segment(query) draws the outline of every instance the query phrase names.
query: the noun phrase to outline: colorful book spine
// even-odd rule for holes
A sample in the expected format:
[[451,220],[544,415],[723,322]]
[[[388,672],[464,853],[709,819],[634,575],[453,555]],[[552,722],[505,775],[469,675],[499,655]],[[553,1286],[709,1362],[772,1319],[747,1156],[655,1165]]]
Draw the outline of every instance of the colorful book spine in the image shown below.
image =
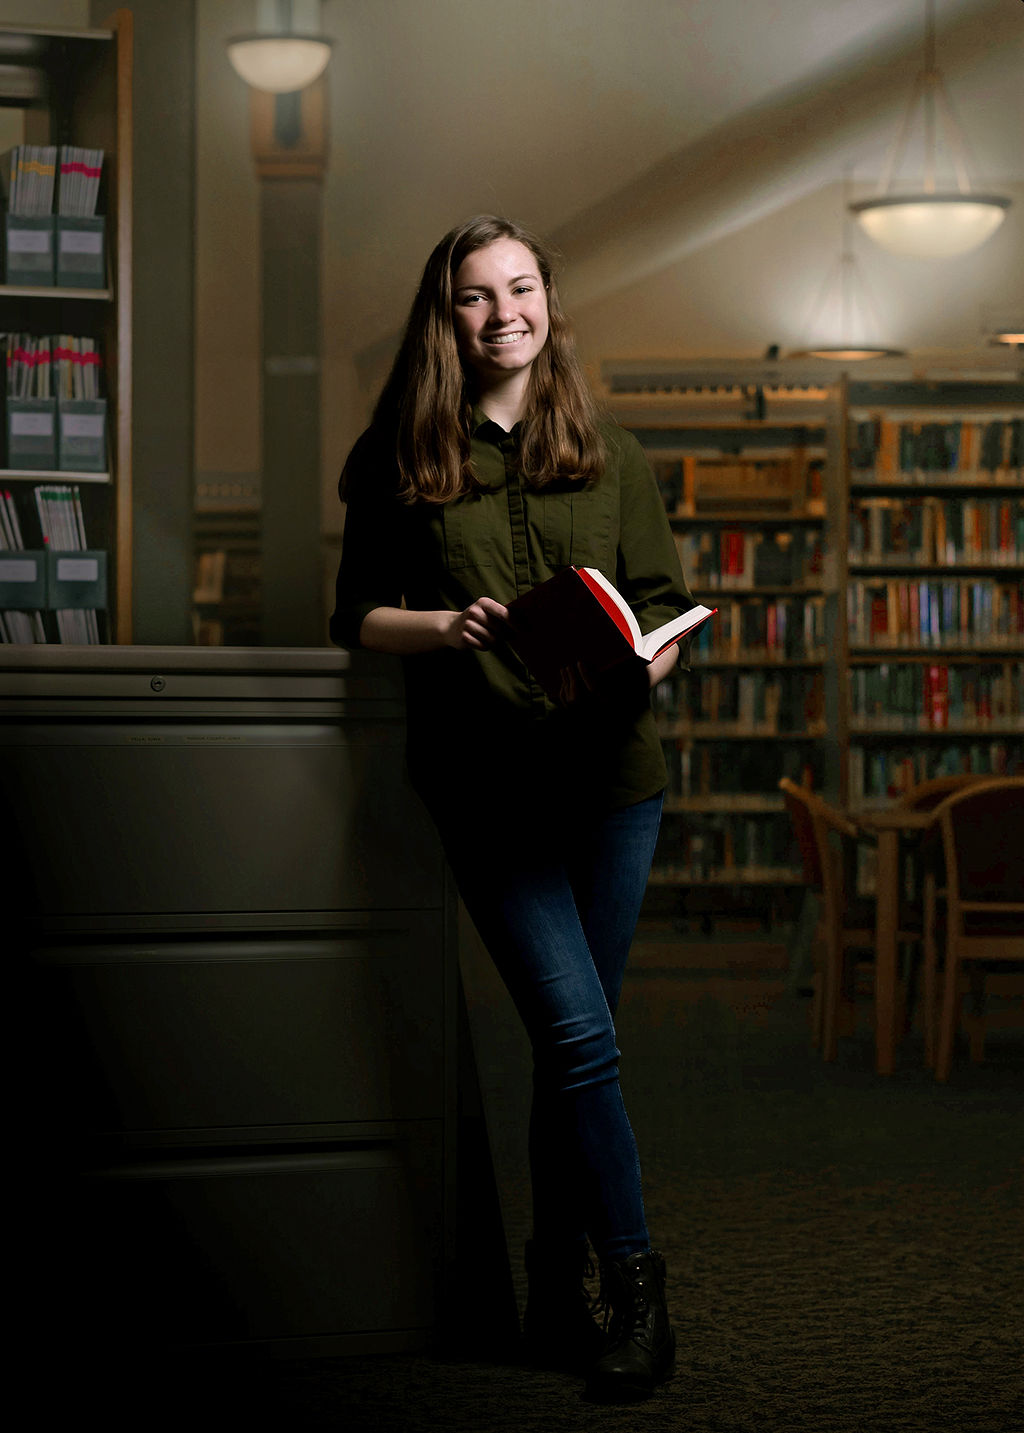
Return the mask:
[[963,665],[904,663],[854,666],[850,680],[850,718],[855,729],[880,733],[947,730],[1024,729],[1024,661]]
[[866,805],[886,805],[916,784],[938,776],[970,774],[997,776],[1020,775],[1024,770],[1024,740],[1009,739],[951,741],[947,744],[933,739],[928,744],[875,747],[854,743],[850,748],[849,769],[850,804],[855,807]]
[[966,417],[944,421],[874,416],[854,421],[850,449],[851,475],[855,483],[888,483],[905,482],[925,485],[937,482],[1020,482],[1024,465],[1024,420],[1017,417]]
[[882,498],[862,498],[851,504],[849,532],[849,559],[851,566],[1016,566],[1024,564],[1024,497],[987,498],[929,497],[908,499]]
[[1024,580],[1003,581],[992,578],[932,580],[910,578],[881,581],[851,580],[847,592],[848,637],[853,648],[877,647],[912,650],[921,648],[952,651],[976,646],[1020,648],[1024,647]]

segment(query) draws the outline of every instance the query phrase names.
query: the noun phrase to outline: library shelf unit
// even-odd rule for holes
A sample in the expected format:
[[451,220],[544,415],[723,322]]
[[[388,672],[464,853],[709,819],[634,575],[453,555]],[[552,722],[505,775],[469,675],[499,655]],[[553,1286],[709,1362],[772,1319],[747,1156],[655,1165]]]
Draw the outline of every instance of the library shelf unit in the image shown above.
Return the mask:
[[257,507],[205,507],[194,510],[195,580],[192,597],[192,624],[196,646],[259,646],[263,606],[262,587],[261,515]]
[[852,812],[886,804],[911,782],[948,771],[1018,772],[1024,761],[1024,381],[1013,373],[971,378],[949,373],[854,381],[822,364],[665,361],[606,363],[603,398],[612,415],[639,438],[653,466],[695,598],[720,610],[693,645],[689,672],[679,671],[654,694],[670,773],[665,822],[651,885],[686,887],[779,887],[800,882],[799,864],[775,785],[782,774],[809,781]]
[[925,778],[964,771],[998,774],[1019,772],[1024,763],[1024,383],[1019,379],[845,382],[842,401],[847,414],[849,442],[845,589],[847,612],[843,692],[849,739],[844,786],[845,803],[854,811],[886,804],[899,790]]
[[642,443],[654,471],[694,598],[719,610],[690,648],[689,671],[679,669],[656,690],[654,701],[670,776],[663,827],[651,880],[654,887],[675,888],[682,904],[694,888],[774,907],[776,893],[803,885],[799,857],[777,782],[784,774],[819,788],[839,786],[840,737],[834,654],[838,606],[834,524],[841,484],[843,430],[839,384],[822,382],[819,374],[777,382],[762,368],[734,365],[719,373],[710,365],[666,365],[674,371],[651,373],[652,365],[616,365],[606,376],[605,406]]
[[[91,608],[97,613],[99,641],[130,644],[132,612],[131,380],[132,364],[132,12],[117,9],[103,30],[0,25],[0,105],[22,111],[24,144],[76,144],[105,151],[98,210],[105,219],[106,283],[96,288],[0,282],[0,328],[4,333],[38,336],[69,334],[94,339],[101,359],[106,459],[101,471],[8,464],[7,419],[0,462],[0,493],[9,493],[19,516],[27,559],[44,555],[34,493],[43,486],[64,485],[77,489],[88,546],[73,571],[83,583],[86,566],[96,575],[92,588],[63,585],[57,596],[51,579],[70,552],[51,554],[45,597],[33,593],[32,609],[42,609],[47,641],[60,642],[60,633],[50,609],[61,606]],[[16,608],[16,591],[0,580],[3,606]]]

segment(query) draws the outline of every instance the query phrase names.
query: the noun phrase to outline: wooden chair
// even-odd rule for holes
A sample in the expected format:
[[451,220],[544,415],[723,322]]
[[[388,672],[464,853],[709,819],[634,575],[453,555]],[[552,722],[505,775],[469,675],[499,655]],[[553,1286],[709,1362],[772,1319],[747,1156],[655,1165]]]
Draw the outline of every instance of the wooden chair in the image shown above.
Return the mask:
[[[926,1057],[941,1082],[949,1078],[960,1010],[961,980],[965,966],[971,965],[973,994],[979,1007],[983,1003],[985,976],[1001,964],[1024,963],[1024,777],[975,781],[950,795],[936,807],[925,837],[924,852],[929,868],[926,889],[924,949],[926,1021]],[[983,1059],[984,1023],[978,1011],[971,1028],[971,1059]],[[941,1009],[937,1008],[939,946],[944,952]]]
[[968,787],[991,779],[987,776],[971,774],[945,775],[927,779],[910,787],[898,798],[899,804],[913,810],[925,811],[932,810],[951,795]]
[[833,806],[808,789],[784,777],[779,782],[800,850],[805,883],[821,902],[820,933],[824,950],[822,979],[815,984],[812,1023],[814,1039],[825,1060],[832,1061],[837,1057],[840,1026],[844,1010],[852,1016],[852,987],[854,974],[848,955],[856,949],[871,950],[875,940],[873,908],[855,899],[855,860],[859,829]]

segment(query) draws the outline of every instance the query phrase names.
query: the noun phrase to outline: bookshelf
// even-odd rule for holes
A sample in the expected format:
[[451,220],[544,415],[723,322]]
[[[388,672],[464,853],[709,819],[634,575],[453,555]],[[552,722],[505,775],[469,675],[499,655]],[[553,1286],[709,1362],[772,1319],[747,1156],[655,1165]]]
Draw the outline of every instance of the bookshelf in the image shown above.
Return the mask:
[[257,509],[239,509],[197,510],[194,517],[195,569],[192,599],[192,622],[195,644],[203,646],[260,646],[262,603],[262,567],[261,516]]
[[639,438],[653,466],[694,596],[720,612],[693,644],[690,672],[677,671],[654,695],[669,771],[666,816],[651,885],[677,889],[752,890],[800,885],[798,856],[775,787],[782,774],[809,783],[854,812],[888,804],[907,786],[931,776],[962,771],[1019,772],[1024,756],[1024,382],[1006,377],[823,381],[821,367],[667,362],[607,364],[604,400],[613,415]]
[[778,894],[802,885],[799,855],[777,785],[783,774],[820,788],[839,785],[840,752],[835,653],[838,601],[835,521],[842,466],[841,390],[835,384],[765,385],[762,374],[751,370],[719,383],[698,373],[670,384],[624,383],[605,400],[616,418],[638,437],[651,463],[695,599],[719,610],[692,644],[689,673],[679,670],[658,688],[654,698],[669,774],[664,823],[651,881],[654,887],[704,890],[709,900],[742,891],[772,905]]
[[[57,462],[41,463],[12,448],[9,402],[6,398],[0,457],[0,493],[17,514],[24,558],[8,551],[2,555],[12,582],[0,581],[0,601],[6,613],[24,610],[28,621],[4,626],[7,640],[131,642],[132,542],[131,460],[132,16],[128,9],[116,11],[106,28],[86,30],[0,25],[0,107],[21,112],[22,144],[75,145],[104,150],[98,213],[104,217],[104,272],[95,287],[64,283],[0,282],[0,331],[35,338],[71,335],[92,340],[99,355],[104,412],[97,426],[100,456],[79,464],[64,450]],[[49,488],[65,489],[62,501],[77,504],[86,537],[77,550],[45,550],[36,493]],[[56,619],[58,609],[95,615],[95,627]],[[74,430],[59,414],[56,422],[62,438]],[[11,270],[5,253],[0,278],[6,281]],[[38,579],[23,586],[33,564]]]
[[1024,382],[979,381],[848,383],[843,394],[849,433],[846,564],[847,660],[843,676],[850,737],[844,796],[853,811],[886,804],[899,790],[928,777],[965,771],[999,774],[1020,771],[1024,756]]

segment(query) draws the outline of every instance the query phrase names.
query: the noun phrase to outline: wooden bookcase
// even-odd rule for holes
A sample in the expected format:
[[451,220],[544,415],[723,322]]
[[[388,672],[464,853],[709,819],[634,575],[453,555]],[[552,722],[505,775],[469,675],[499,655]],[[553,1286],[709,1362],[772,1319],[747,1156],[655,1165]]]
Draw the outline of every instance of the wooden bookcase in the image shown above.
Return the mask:
[[[776,888],[802,884],[799,860],[776,787],[780,775],[806,780],[852,811],[888,802],[913,781],[953,771],[1016,772],[1024,763],[1024,383],[999,380],[831,382],[793,367],[665,365],[616,365],[621,379],[604,396],[611,413],[642,441],[660,485],[687,577],[697,599],[720,610],[693,647],[691,667],[662,685],[655,697],[670,775],[665,822],[651,884],[673,887]],[[797,555],[788,567],[775,548]]]
[[777,784],[783,774],[834,790],[841,781],[834,653],[838,592],[834,525],[842,466],[841,394],[838,385],[765,386],[753,371],[719,384],[694,381],[666,392],[613,395],[607,406],[644,446],[657,478],[688,581],[698,601],[719,609],[691,649],[689,673],[680,669],[654,693],[669,772],[665,817],[651,884],[691,889],[759,890],[770,905],[777,891],[802,885],[799,858]]
[[849,428],[846,586],[848,645],[844,697],[848,709],[849,749],[845,795],[852,810],[887,803],[897,791],[928,777],[961,772],[1013,773],[1024,765],[1024,382],[850,383],[844,396]]
[[[107,554],[106,607],[99,620],[100,641],[130,643],[132,628],[131,344],[132,260],[132,13],[126,9],[115,11],[106,29],[92,30],[0,26],[0,105],[22,111],[25,144],[75,144],[105,151],[99,208],[106,221],[106,283],[100,289],[0,283],[0,329],[7,333],[82,335],[96,340],[102,363],[102,391],[107,401],[106,430],[107,464],[104,472],[0,466],[0,490],[11,492],[21,516],[26,548],[33,545],[35,487],[57,483],[78,488],[89,547]],[[60,640],[51,619],[45,619],[51,642]],[[8,462],[6,440],[0,462]]]

